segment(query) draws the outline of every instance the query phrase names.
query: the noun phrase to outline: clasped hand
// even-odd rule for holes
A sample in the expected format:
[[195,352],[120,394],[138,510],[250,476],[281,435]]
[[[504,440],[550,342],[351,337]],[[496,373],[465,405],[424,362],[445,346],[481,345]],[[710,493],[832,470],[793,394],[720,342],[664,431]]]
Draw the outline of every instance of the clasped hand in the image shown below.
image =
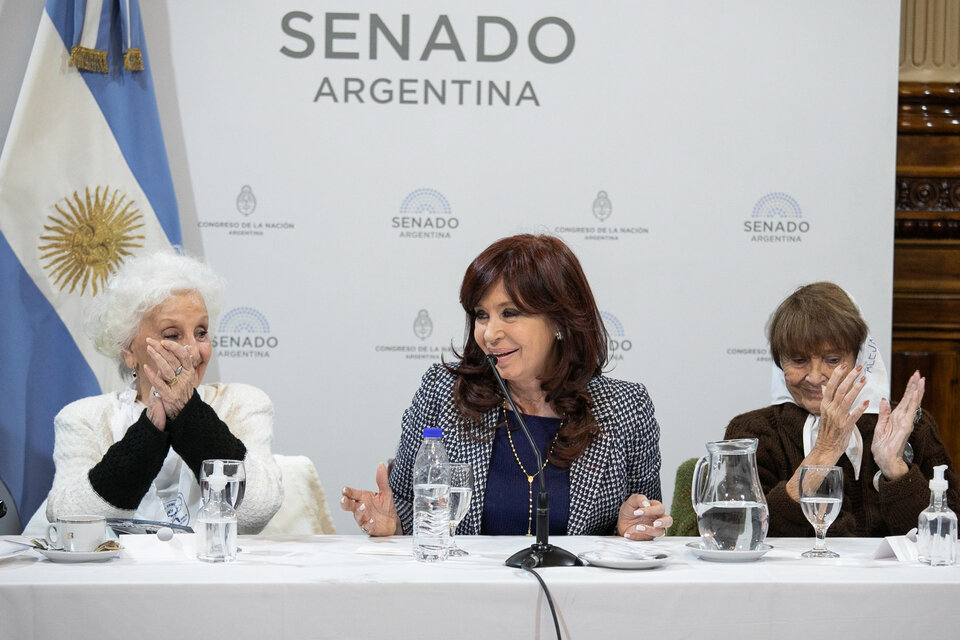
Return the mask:
[[147,405],[147,416],[160,431],[164,430],[168,419],[174,420],[192,396],[199,383],[196,368],[200,358],[199,354],[195,348],[189,345],[185,346],[171,340],[158,341],[147,337],[147,352],[154,361],[154,365],[143,364],[143,375],[152,387],[146,398],[141,398]]

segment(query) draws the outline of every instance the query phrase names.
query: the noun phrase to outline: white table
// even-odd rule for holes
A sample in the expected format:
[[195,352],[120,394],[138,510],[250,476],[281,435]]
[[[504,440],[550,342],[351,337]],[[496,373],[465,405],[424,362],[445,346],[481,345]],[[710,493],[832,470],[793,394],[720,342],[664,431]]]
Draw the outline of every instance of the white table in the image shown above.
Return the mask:
[[[67,640],[119,638],[300,640],[315,638],[375,638],[379,640],[439,638],[553,638],[554,632],[547,605],[533,576],[502,565],[504,558],[531,543],[531,538],[458,537],[458,544],[473,555],[439,564],[420,564],[409,556],[410,538],[369,540],[361,536],[327,536],[284,538],[240,537],[240,558],[231,564],[208,564],[195,560],[192,536],[177,536],[167,544],[151,536],[124,536],[122,557],[105,563],[57,564],[41,558],[33,551],[0,561],[0,640],[52,639]],[[739,564],[698,561],[683,545],[693,538],[673,538],[655,544],[675,554],[669,564],[653,570],[627,571],[591,567],[542,569],[558,609],[566,639],[779,638],[822,639],[946,637],[960,632],[960,566],[938,567],[871,559],[879,539],[828,539],[828,546],[842,554],[838,560],[804,560],[798,555],[812,545],[812,539],[768,539],[775,548],[759,561]],[[445,625],[419,629],[414,623],[418,608],[429,605],[445,612]],[[590,537],[557,538],[551,541],[575,553],[591,550],[599,539]]]

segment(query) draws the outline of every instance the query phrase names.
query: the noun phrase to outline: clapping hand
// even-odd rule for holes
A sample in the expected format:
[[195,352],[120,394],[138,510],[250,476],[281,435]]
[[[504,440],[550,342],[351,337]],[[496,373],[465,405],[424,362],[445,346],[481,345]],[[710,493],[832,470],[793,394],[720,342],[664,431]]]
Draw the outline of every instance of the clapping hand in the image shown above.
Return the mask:
[[893,410],[886,398],[881,400],[878,419],[871,447],[871,452],[881,471],[888,480],[894,480],[904,475],[908,469],[907,465],[903,460],[903,450],[913,430],[916,416],[921,403],[925,388],[925,381],[916,370],[909,380],[900,403]]
[[814,448],[826,454],[831,460],[823,460],[823,464],[834,464],[840,458],[847,447],[854,427],[869,405],[867,399],[854,408],[854,403],[866,383],[866,378],[862,374],[862,366],[857,366],[848,372],[846,364],[841,364],[833,370],[828,381],[822,388],[823,397],[821,403],[819,430]]
[[377,492],[346,487],[343,488],[340,503],[343,510],[352,512],[355,520],[362,531],[371,536],[388,536],[396,534],[402,534],[402,530],[389,483],[386,465],[382,463],[378,467],[376,475]]

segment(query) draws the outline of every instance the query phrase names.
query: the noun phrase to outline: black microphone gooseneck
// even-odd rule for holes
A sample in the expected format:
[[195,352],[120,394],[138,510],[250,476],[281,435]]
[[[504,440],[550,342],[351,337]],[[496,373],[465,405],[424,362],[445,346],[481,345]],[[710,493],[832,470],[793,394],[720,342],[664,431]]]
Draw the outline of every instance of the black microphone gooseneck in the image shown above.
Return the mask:
[[540,567],[565,566],[583,566],[582,561],[572,553],[549,544],[549,502],[543,470],[542,456],[527,426],[521,413],[517,408],[497,367],[498,357],[489,353],[486,358],[501,389],[535,455],[537,468],[541,470],[539,474],[540,490],[537,501],[536,542],[530,548],[519,551],[505,561],[506,566],[531,568]]

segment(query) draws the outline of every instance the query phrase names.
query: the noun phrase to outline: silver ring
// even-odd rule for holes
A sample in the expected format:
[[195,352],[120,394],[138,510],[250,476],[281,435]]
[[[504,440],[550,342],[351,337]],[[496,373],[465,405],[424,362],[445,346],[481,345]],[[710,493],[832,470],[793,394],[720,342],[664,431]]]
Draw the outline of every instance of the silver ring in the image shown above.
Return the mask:
[[182,372],[183,370],[183,366],[181,365],[179,365],[175,371],[175,376],[179,376]]
[[161,396],[157,390],[155,389],[152,390],[152,395],[156,398],[160,398]]

